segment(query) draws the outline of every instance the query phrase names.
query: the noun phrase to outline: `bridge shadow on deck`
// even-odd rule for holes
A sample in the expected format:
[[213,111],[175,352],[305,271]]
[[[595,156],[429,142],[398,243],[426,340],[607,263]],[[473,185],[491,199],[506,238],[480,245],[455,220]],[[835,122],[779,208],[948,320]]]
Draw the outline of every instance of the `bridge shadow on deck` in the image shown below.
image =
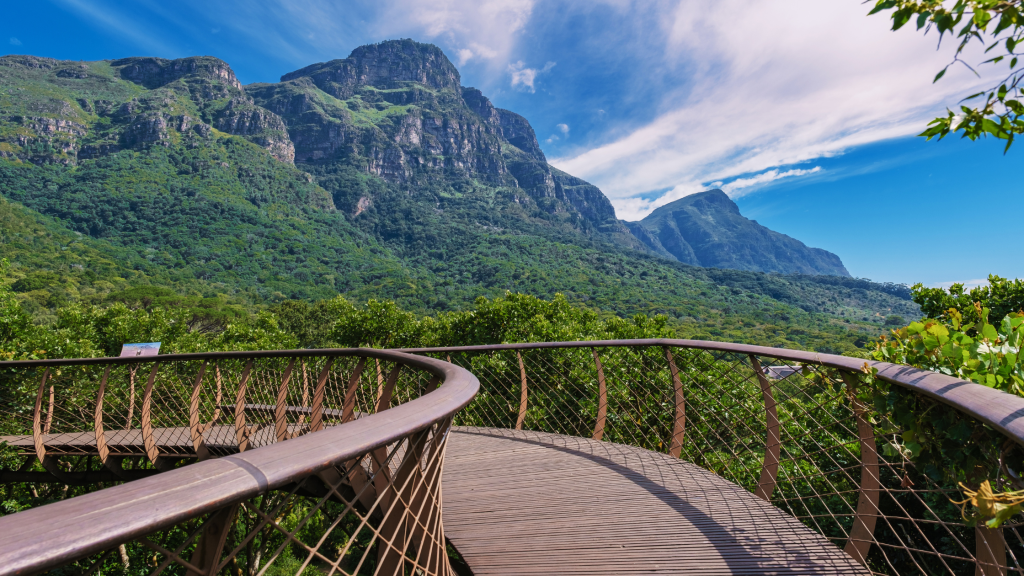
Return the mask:
[[443,480],[445,532],[477,576],[523,574],[727,574],[734,575],[789,574],[868,574],[863,567],[819,534],[745,490],[697,466],[666,455],[624,445],[545,433],[483,428],[455,428],[449,441]]

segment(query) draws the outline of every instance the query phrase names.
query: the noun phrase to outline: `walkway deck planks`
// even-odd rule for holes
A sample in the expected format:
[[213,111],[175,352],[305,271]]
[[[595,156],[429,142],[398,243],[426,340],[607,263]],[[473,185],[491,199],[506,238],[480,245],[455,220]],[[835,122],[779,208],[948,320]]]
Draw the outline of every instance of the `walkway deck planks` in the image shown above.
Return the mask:
[[446,534],[477,576],[639,574],[749,575],[776,574],[869,574],[863,567],[819,534],[745,490],[701,468],[670,456],[618,444],[544,433],[483,428],[455,428],[449,441],[443,477],[443,515]]
[[[447,537],[456,546],[476,576],[652,574],[733,575],[867,575],[867,571],[836,546],[789,515],[709,471],[670,456],[620,444],[538,432],[485,428],[455,427],[448,442],[443,475],[443,520]],[[62,451],[87,453],[96,449],[94,433],[45,434],[45,445]],[[157,428],[153,435],[162,451],[191,450],[188,428]],[[107,441],[114,451],[139,452],[143,450],[141,430],[107,431]],[[233,454],[233,426],[214,426],[204,434],[212,447]],[[272,428],[265,424],[253,427],[255,445],[276,443]],[[31,436],[0,438],[14,447],[29,448],[34,444]]]

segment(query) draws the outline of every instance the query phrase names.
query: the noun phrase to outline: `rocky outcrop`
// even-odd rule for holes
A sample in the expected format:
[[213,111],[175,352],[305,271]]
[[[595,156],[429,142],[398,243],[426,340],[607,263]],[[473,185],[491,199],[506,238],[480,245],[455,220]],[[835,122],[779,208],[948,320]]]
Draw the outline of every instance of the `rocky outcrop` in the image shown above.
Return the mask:
[[242,86],[228,64],[216,58],[210,57],[193,57],[171,60],[149,57],[134,57],[114,60],[109,63],[118,73],[121,78],[143,86],[151,90],[159,88],[183,79],[191,80],[190,84],[208,90],[197,95],[209,99],[228,94],[229,90],[212,90],[212,83],[222,84],[229,89],[241,90]]
[[657,209],[638,223],[626,223],[636,236],[655,252],[685,263],[699,266],[769,272],[850,276],[839,257],[822,249],[808,247],[800,241],[769,229],[741,215],[738,207],[724,192],[716,189],[685,197]]
[[282,82],[304,77],[310,78],[320,89],[336,98],[344,100],[354,96],[361,87],[370,86],[383,89],[401,89],[407,83],[416,83],[434,90],[445,90],[460,91],[460,76],[457,70],[440,49],[435,46],[407,40],[398,40],[363,46],[355,49],[348,58],[315,64],[282,76]]
[[503,109],[496,109],[498,120],[503,136],[507,141],[521,150],[531,157],[539,162],[546,163],[546,158],[541,150],[534,131],[528,121],[520,115]]
[[294,164],[295,154],[294,145],[289,136],[287,127],[280,116],[255,104],[250,97],[235,97],[227,105],[217,113],[213,122],[213,127],[227,133],[244,137],[268,150],[278,160]]

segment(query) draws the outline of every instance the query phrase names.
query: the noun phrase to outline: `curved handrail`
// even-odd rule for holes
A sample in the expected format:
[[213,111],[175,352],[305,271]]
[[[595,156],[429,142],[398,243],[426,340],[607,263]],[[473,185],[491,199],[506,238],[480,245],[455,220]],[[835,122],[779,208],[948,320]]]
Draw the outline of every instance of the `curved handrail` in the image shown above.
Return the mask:
[[510,344],[425,348],[408,348],[400,350],[411,354],[469,352],[487,352],[503,350],[518,350],[572,348],[662,346],[762,355],[860,373],[865,365],[878,370],[877,377],[885,381],[918,392],[955,408],[991,426],[1024,446],[1024,398],[944,374],[902,365],[829,354],[752,345],[681,339],[633,339],[629,340],[614,340]]
[[[456,420],[456,424],[523,429],[608,440],[682,457],[748,489],[760,498],[772,502],[844,549],[850,556],[876,573],[918,573],[921,561],[942,573],[957,574],[969,569],[986,576],[1008,573],[1008,556],[1019,573],[1024,546],[1019,524],[1011,521],[1001,530],[965,526],[959,509],[948,501],[963,497],[954,482],[937,481],[915,468],[905,452],[914,440],[893,438],[889,420],[876,420],[874,407],[853,393],[864,367],[873,368],[877,379],[912,393],[888,398],[914,407],[914,395],[953,408],[948,413],[936,412],[944,421],[977,441],[967,443],[973,454],[981,450],[999,450],[999,475],[1016,478],[1004,458],[1016,459],[1024,442],[1024,398],[942,374],[884,362],[752,345],[677,339],[637,339],[513,344],[407,349],[403,351],[441,357],[471,368],[482,381],[481,394]],[[806,368],[796,372],[768,370],[770,364],[799,364]],[[982,423],[1005,438],[1005,442],[981,430]]]
[[448,417],[470,403],[480,386],[476,377],[464,369],[442,361],[400,352],[371,349],[305,350],[164,355],[146,358],[17,361],[0,363],[0,368],[66,365],[236,358],[324,356],[356,356],[390,360],[425,370],[443,382],[435,391],[390,409],[308,435],[231,456],[201,462],[136,481],[0,518],[0,533],[6,535],[0,558],[0,574],[27,574],[53,568],[252,497],[335,466],[424,429]]

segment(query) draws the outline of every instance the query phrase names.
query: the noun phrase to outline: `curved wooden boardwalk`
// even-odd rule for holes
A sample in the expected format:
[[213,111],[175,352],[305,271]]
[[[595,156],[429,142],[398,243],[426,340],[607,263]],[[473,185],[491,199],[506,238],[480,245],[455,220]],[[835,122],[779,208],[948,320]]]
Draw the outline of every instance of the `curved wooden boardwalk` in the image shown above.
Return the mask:
[[456,546],[476,576],[500,575],[695,574],[703,575],[820,574],[869,574],[866,570],[836,546],[795,519],[743,489],[703,469],[667,455],[623,445],[545,433],[485,428],[454,428],[449,441],[443,475],[443,517],[447,537]]
[[[625,445],[547,433],[488,428],[455,427],[448,442],[442,479],[443,521],[447,538],[454,544],[476,576],[653,574],[738,575],[796,574],[805,575],[867,575],[867,571],[836,546],[789,515],[738,486],[702,468],[667,455]],[[95,439],[88,433],[46,435],[46,445],[86,452],[95,449]],[[144,449],[140,429],[114,433],[111,443],[134,454]],[[184,429],[154,429],[162,449],[186,446]],[[31,436],[0,438],[15,447],[31,447]],[[272,434],[259,444],[275,444]]]

